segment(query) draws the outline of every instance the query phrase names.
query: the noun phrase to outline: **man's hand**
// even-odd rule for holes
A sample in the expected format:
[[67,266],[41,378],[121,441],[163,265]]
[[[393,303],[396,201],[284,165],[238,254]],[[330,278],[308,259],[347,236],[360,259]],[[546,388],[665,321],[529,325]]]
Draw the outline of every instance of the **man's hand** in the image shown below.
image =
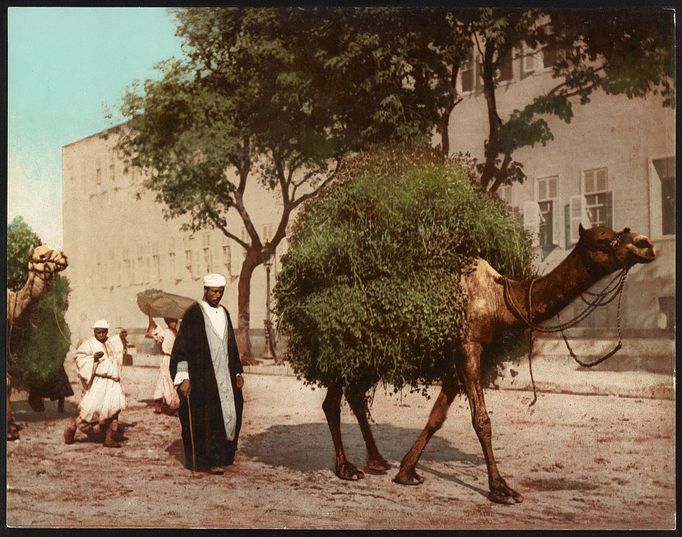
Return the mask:
[[95,362],[99,361],[99,360],[104,354],[104,352],[102,351],[97,351],[93,356]]
[[186,397],[185,398],[189,396],[191,391],[190,380],[188,379],[184,379],[178,387],[178,390],[182,396]]
[[237,374],[236,377],[236,386],[239,390],[240,389],[243,387],[244,383],[244,379],[242,375],[243,374]]

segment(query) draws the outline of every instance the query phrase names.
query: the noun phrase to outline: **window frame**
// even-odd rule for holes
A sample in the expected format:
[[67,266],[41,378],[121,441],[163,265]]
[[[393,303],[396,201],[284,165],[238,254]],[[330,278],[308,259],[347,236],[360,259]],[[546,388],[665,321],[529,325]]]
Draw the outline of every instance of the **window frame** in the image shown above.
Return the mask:
[[[587,196],[605,194],[610,198],[610,206],[611,222],[609,223],[607,218],[603,225],[613,228],[615,224],[615,198],[613,190],[610,188],[609,173],[609,169],[608,165],[581,170],[580,192],[584,199],[584,207],[590,223],[590,227],[594,227],[594,224],[589,212],[591,207],[598,207],[595,205],[589,205],[587,202]],[[587,192],[586,185],[586,174],[599,171],[604,169],[606,172],[606,188],[603,190],[596,189],[593,191]],[[608,215],[608,209],[605,205],[605,210]],[[596,225],[600,225],[598,222]]]
[[[674,152],[663,155],[652,156],[648,158],[648,174],[649,208],[649,234],[652,240],[673,239],[676,237],[676,233],[668,234],[663,234],[662,208],[661,210],[662,194],[662,189],[661,178],[658,173],[654,164],[654,161],[669,159],[673,159],[673,166],[676,167],[676,157]],[[675,183],[677,178],[675,176]]]

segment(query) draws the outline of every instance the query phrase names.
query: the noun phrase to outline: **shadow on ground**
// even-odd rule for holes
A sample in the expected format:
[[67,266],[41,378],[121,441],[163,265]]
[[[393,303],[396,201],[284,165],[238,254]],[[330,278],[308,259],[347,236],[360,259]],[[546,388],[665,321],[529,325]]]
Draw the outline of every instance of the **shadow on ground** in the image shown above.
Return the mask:
[[74,416],[77,408],[77,404],[69,399],[65,400],[63,413],[58,413],[58,401],[44,400],[45,410],[40,412],[34,411],[27,401],[14,401],[10,403],[11,411],[15,421],[19,423],[24,422],[40,422],[60,420]]
[[[329,428],[326,423],[309,423],[290,425],[274,425],[262,432],[249,437],[240,442],[239,452],[243,455],[269,465],[304,472],[311,472],[333,468],[334,454]],[[397,466],[421,431],[420,429],[398,427],[388,424],[377,424],[372,427],[375,439],[382,455]],[[429,443],[421,459],[421,463],[426,465],[430,462],[451,462],[466,466],[478,466],[486,464],[483,457],[477,454],[465,453],[454,447],[442,437],[434,436]],[[365,445],[358,425],[342,424],[342,434],[347,456],[352,462],[361,468],[365,462]]]

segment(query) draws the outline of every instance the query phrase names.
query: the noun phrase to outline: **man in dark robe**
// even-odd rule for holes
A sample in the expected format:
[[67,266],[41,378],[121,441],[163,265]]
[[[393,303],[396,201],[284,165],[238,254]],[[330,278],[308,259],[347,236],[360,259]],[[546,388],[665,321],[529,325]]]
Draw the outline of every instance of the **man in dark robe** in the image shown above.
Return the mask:
[[171,354],[170,373],[180,394],[179,416],[181,423],[186,467],[214,474],[224,474],[224,467],[233,464],[242,420],[243,398],[241,389],[243,385],[242,366],[230,317],[225,307],[220,305],[226,282],[221,274],[209,274],[204,277],[204,298],[189,307],[183,316]]

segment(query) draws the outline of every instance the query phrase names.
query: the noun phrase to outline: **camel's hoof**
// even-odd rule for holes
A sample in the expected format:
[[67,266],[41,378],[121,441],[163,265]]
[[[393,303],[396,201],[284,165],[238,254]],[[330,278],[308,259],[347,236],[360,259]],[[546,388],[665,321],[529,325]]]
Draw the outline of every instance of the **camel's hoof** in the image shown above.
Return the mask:
[[117,442],[106,442],[102,445],[105,447],[110,448],[121,448],[122,446],[122,444]]
[[504,488],[497,490],[489,492],[488,496],[489,500],[493,502],[502,504],[511,505],[517,503],[522,503],[523,499],[522,495],[518,493],[512,489],[508,487],[504,487]]
[[364,474],[361,470],[357,469],[354,465],[348,462],[344,462],[336,468],[336,475],[340,478],[345,480],[356,481],[360,479],[364,478]]
[[391,468],[391,464],[383,458],[369,461],[368,460],[364,470],[372,474],[385,474]]
[[424,482],[424,478],[414,470],[408,471],[404,471],[401,469],[394,479],[394,483],[395,482],[402,485],[420,485]]

